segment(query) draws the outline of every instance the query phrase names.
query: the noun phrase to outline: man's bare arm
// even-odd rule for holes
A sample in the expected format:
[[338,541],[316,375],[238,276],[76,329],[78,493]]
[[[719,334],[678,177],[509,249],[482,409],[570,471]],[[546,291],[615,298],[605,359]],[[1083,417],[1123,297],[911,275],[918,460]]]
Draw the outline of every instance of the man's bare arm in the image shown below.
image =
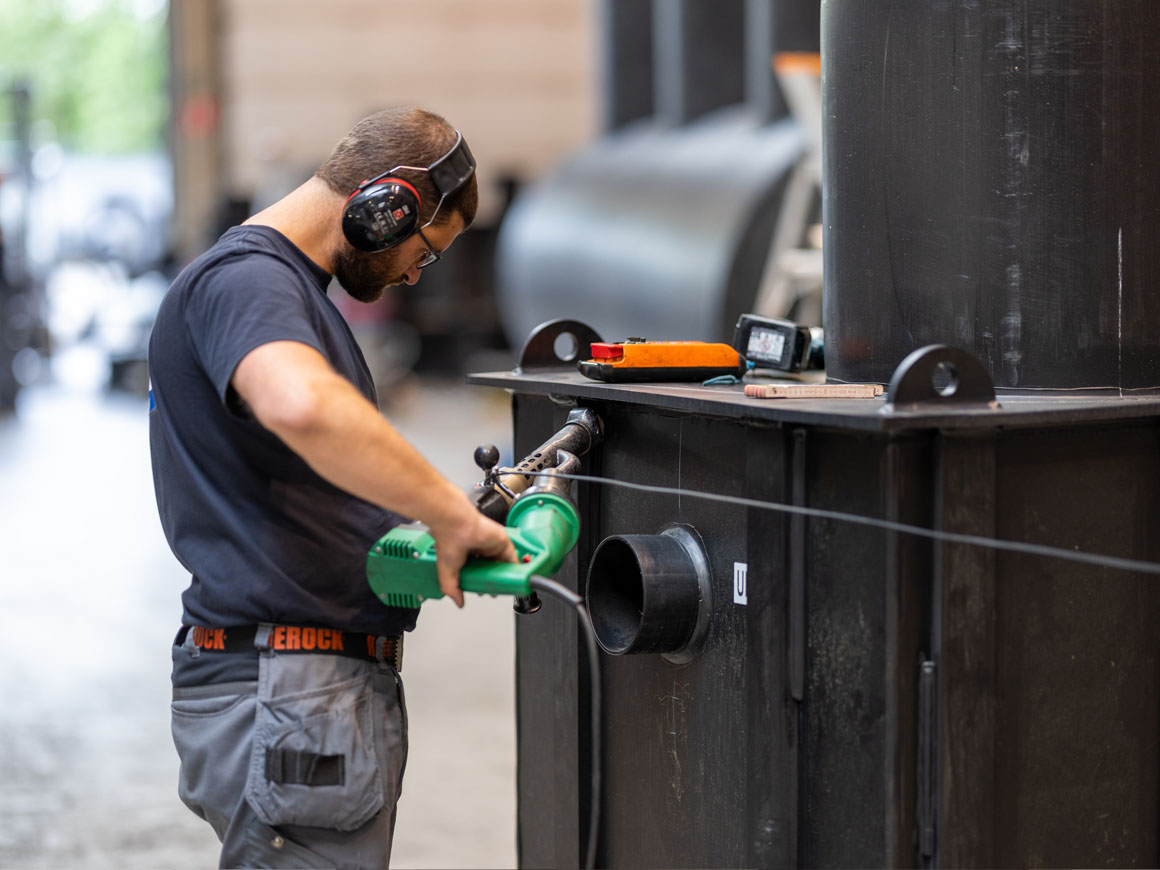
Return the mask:
[[246,355],[234,372],[231,383],[259,422],[282,440],[323,478],[353,495],[426,524],[437,542],[439,578],[442,591],[462,607],[463,597],[458,585],[458,572],[469,553],[514,562],[515,552],[503,527],[480,515],[460,489],[445,478],[383,418],[376,407],[369,402],[314,349],[298,342],[282,341],[263,344]]

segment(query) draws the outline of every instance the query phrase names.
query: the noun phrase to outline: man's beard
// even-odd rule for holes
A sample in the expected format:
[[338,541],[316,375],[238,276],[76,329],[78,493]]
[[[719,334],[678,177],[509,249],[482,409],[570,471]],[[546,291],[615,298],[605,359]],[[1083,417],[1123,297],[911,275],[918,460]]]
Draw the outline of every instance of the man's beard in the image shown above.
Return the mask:
[[385,288],[392,285],[402,283],[404,275],[399,268],[397,252],[391,251],[376,253],[361,252],[346,244],[334,257],[334,276],[345,291],[353,298],[361,302],[368,303],[378,300],[382,295]]

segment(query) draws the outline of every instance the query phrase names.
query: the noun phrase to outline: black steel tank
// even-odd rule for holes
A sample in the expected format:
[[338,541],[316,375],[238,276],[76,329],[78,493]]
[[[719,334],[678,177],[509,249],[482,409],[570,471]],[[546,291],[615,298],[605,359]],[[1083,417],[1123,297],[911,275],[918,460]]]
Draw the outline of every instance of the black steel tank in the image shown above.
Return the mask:
[[[996,397],[980,364],[955,348],[925,348],[906,360],[883,398],[754,399],[737,385],[670,383],[607,384],[584,378],[562,354],[554,364],[526,353],[517,372],[478,374],[470,382],[512,391],[515,454],[529,454],[579,406],[600,416],[604,440],[584,460],[589,480],[575,484],[582,534],[555,579],[584,596],[601,646],[600,817],[596,865],[602,867],[1160,867],[1160,576],[1160,398],[1149,397],[1025,395]],[[516,618],[519,866],[576,868],[588,839],[592,741],[586,656],[574,612],[547,599],[540,613]],[[958,370],[958,386],[937,388],[932,375],[941,367]]]
[[1160,175],[1155,168],[1160,129],[1160,5],[1151,0],[989,0],[822,0],[824,128],[825,318],[827,373],[831,381],[886,381],[906,353],[930,343],[947,343],[980,358],[999,391],[1090,390],[1123,393],[1160,390],[1160,354],[1156,350],[1160,302],[1155,286],[1160,270]]

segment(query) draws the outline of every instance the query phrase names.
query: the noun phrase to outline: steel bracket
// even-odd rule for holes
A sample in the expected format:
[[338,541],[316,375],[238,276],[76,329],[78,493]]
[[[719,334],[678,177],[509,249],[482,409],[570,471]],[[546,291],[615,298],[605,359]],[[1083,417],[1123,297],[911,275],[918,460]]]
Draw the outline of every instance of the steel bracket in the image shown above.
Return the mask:
[[557,319],[542,323],[533,329],[524,343],[517,358],[517,373],[530,369],[536,369],[570,367],[575,368],[576,361],[591,358],[590,343],[602,341],[601,337],[590,327],[578,321],[565,319]]
[[995,404],[995,392],[989,374],[980,362],[966,351],[945,345],[930,345],[911,352],[899,365],[892,376],[887,395],[888,403],[894,407],[936,404],[950,404],[961,405],[970,403]]

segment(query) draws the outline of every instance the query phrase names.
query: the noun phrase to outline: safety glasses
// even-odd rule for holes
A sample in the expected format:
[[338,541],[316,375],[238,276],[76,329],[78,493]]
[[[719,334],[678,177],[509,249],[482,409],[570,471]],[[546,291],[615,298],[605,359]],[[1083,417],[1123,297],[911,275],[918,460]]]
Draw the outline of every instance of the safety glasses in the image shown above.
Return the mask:
[[421,229],[417,229],[417,233],[427,248],[427,254],[417,263],[417,268],[421,270],[437,262],[441,259],[441,253],[435,250],[430,243]]

